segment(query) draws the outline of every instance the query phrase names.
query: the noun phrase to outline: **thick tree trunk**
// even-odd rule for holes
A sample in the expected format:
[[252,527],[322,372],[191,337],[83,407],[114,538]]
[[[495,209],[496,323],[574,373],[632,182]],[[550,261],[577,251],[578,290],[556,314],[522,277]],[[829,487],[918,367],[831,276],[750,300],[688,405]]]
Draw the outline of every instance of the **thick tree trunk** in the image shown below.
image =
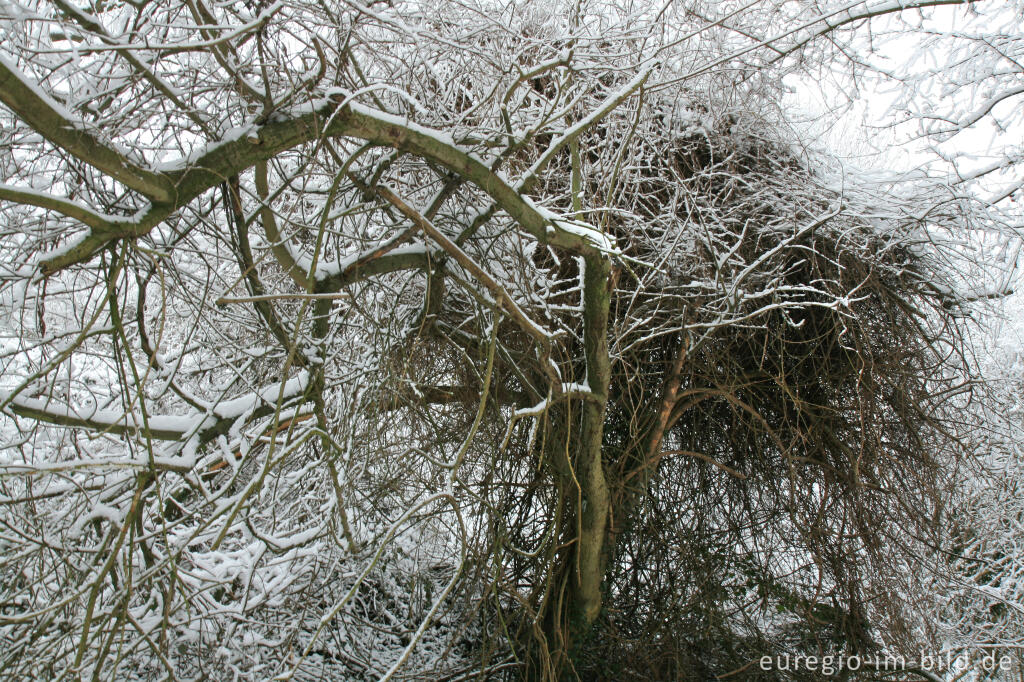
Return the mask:
[[[629,461],[619,461],[620,469],[609,469],[603,459],[604,425],[610,375],[610,365],[605,337],[596,333],[608,319],[597,316],[603,311],[598,278],[607,283],[611,274],[598,263],[591,267],[589,261],[585,281],[588,311],[597,315],[585,317],[588,379],[594,399],[586,401],[579,421],[567,425],[557,447],[548,452],[564,491],[568,492],[566,522],[562,535],[570,547],[550,577],[554,597],[549,604],[545,628],[551,668],[539,678],[568,676],[572,660],[584,644],[601,612],[605,577],[614,553],[617,530],[610,522],[625,523],[635,508],[652,468],[656,466],[679,393],[681,370],[686,358],[686,346],[681,345],[672,360],[664,386],[645,421],[645,430],[632,453],[619,453]],[[580,435],[574,440],[565,441],[571,433]]]
[[545,661],[535,672],[540,679],[560,678],[568,673],[574,655],[591,630],[601,611],[603,581],[607,566],[611,496],[602,459],[605,414],[610,382],[610,361],[608,352],[607,329],[612,271],[608,258],[602,254],[585,258],[584,287],[584,344],[589,395],[584,399],[578,421],[565,414],[565,438],[550,448],[551,461],[563,492],[566,511],[562,534],[565,550],[549,576],[549,588],[545,606]]
[[611,268],[608,259],[602,255],[586,257],[584,279],[584,344],[586,357],[587,381],[591,394],[583,406],[581,437],[576,465],[581,504],[579,537],[577,543],[577,564],[574,576],[570,616],[573,629],[588,630],[598,617],[602,599],[601,589],[605,570],[604,559],[607,555],[606,537],[610,508],[610,497],[602,459],[605,413],[610,380],[610,361],[608,351],[607,328],[611,286]]

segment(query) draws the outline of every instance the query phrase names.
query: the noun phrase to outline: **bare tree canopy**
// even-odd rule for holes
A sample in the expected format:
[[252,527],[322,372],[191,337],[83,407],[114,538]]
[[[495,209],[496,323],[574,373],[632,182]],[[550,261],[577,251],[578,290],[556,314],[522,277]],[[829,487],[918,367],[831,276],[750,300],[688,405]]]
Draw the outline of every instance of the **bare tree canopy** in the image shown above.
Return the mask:
[[[984,510],[1013,497],[998,485],[965,495],[964,480],[980,481],[979,446],[1012,449],[1000,401],[981,388],[970,340],[978,304],[1008,295],[1016,269],[1024,45],[1019,3],[930,0],[612,3],[131,0],[31,0],[0,5],[0,672],[14,679],[748,679],[821,679],[821,671],[764,669],[762,656],[900,653],[926,679],[921,647],[1024,645],[1021,590],[993,598],[993,574],[1007,586],[1022,562],[1001,563],[998,526]],[[791,122],[790,78],[853,98],[865,78],[901,87],[895,104],[946,165],[916,172],[886,172],[841,160]],[[953,142],[988,124],[1019,138],[981,150]],[[885,61],[900,44],[915,45],[917,60]],[[951,611],[940,593],[953,584],[963,602]],[[1003,568],[977,572],[972,556]]]

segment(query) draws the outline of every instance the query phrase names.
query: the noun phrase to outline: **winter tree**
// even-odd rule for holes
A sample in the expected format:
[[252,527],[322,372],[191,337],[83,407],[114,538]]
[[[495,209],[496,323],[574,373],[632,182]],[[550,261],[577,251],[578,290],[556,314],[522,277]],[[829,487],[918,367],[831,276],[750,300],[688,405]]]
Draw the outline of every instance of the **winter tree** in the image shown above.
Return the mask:
[[[49,0],[3,4],[0,27],[0,297],[4,340],[0,472],[0,669],[14,678],[318,679],[409,678],[821,679],[819,670],[762,670],[761,656],[907,653],[944,644],[933,618],[950,543],[964,540],[944,520],[972,509],[950,488],[972,461],[974,378],[967,332],[978,276],[1002,282],[1006,273],[962,250],[965,242],[1005,248],[1009,216],[958,178],[889,174],[839,161],[787,124],[785,76],[829,71],[862,77],[875,24],[931,16],[950,0],[858,2],[501,3],[110,1],[82,5]],[[1013,57],[987,73],[1010,98],[1021,81]],[[907,78],[925,96],[935,77]],[[1001,54],[1021,39],[1008,23]]]
[[875,71],[900,86],[901,98],[895,103],[913,126],[909,131],[932,144],[936,157],[950,166],[957,185],[982,185],[977,191],[990,202],[1019,201],[1024,182],[1021,177],[1022,150],[1019,133],[1022,120],[1021,102],[1024,97],[1024,41],[1020,27],[1023,7],[1020,2],[977,3],[966,12],[947,12],[932,16],[899,15],[892,37],[916,40],[915,58],[894,68],[891,59],[875,66]]

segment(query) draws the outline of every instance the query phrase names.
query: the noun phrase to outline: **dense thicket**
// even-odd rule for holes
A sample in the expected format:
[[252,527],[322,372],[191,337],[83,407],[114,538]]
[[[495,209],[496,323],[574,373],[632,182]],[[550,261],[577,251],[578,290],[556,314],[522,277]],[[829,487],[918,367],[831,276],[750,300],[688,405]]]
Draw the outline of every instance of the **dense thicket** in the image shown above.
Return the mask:
[[[725,673],[764,651],[877,653],[886,645],[913,654],[922,643],[917,600],[928,598],[906,573],[946,537],[935,521],[950,493],[945,485],[959,455],[960,414],[968,398],[967,365],[960,338],[962,310],[928,252],[920,249],[921,224],[909,219],[874,220],[858,214],[857,195],[842,196],[811,166],[820,159],[799,158],[791,147],[738,126],[755,122],[727,119],[723,126],[679,132],[661,120],[651,124],[664,138],[636,152],[649,162],[615,193],[632,220],[611,218],[608,225],[630,260],[618,276],[611,307],[616,342],[602,456],[612,489],[613,519],[605,613],[575,666],[582,675],[703,678]],[[549,412],[518,449],[510,448],[511,466],[536,466],[539,470],[526,497],[514,490],[503,507],[508,537],[518,547],[534,544],[537,497],[553,486],[543,507],[570,547],[577,520],[560,507],[573,492],[558,488],[558,450],[564,447],[571,408]],[[558,608],[547,595],[561,586],[536,579],[573,555],[562,550],[563,556],[513,557],[516,582],[533,584],[544,609]],[[579,276],[574,264],[549,265],[563,282]]]
[[862,73],[864,64],[844,61],[866,21],[910,11],[896,4],[670,3],[661,8],[419,3],[104,3],[81,9],[57,0],[7,7],[0,28],[0,251],[3,441],[0,470],[0,666],[10,676],[97,679],[625,678],[818,677],[818,672],[761,671],[761,655],[905,653],[949,644],[954,631],[993,645],[996,631],[953,621],[938,595],[955,578],[964,613],[981,614],[990,575],[964,575],[964,551],[1003,552],[977,507],[1001,491],[961,489],[979,439],[966,321],[974,301],[1005,295],[1004,276],[983,259],[1001,252],[995,209],[966,194],[969,182],[920,173],[899,177],[836,160],[787,122],[785,75]]

